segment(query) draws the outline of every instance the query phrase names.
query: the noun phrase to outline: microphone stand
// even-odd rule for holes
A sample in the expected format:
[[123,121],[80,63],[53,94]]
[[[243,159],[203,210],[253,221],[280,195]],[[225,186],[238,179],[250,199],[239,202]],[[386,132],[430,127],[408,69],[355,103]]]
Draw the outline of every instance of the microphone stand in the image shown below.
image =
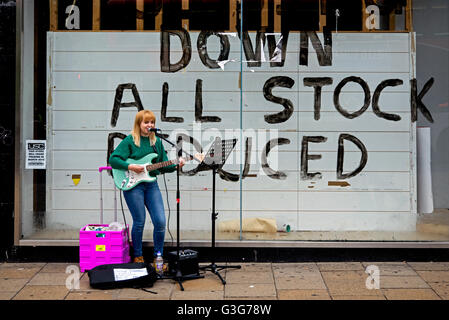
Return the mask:
[[[178,282],[180,287],[183,292],[184,288],[182,285],[182,281],[185,280],[204,278],[204,276],[198,274],[186,275],[182,275],[179,260],[180,244],[180,189],[179,185],[180,169],[179,165],[177,165],[177,189],[176,193],[177,211],[177,238],[176,253],[177,251],[175,266],[175,271],[176,271],[174,276],[163,276],[159,279],[173,279]],[[182,152],[199,162],[200,161],[182,149],[177,146],[172,142],[165,138],[162,134],[157,132],[160,129],[150,129],[149,132],[154,132],[156,136],[162,139],[177,149],[177,157],[181,156]]]

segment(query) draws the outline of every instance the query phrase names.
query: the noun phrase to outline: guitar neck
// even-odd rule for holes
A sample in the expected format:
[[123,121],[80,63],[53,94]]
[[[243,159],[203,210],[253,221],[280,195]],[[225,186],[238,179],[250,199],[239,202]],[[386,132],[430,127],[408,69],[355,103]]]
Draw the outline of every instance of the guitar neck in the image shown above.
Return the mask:
[[[157,163],[149,165],[146,166],[147,171],[151,171],[156,170],[163,167],[169,166],[173,164],[178,164],[179,162],[178,158],[173,160],[171,160]],[[190,160],[194,157],[188,156],[187,159]]]
[[161,162],[155,164],[147,165],[146,169],[148,170],[146,171],[151,171],[156,170],[163,167],[169,166],[173,164],[177,164],[179,160],[175,159],[173,160],[172,160]]

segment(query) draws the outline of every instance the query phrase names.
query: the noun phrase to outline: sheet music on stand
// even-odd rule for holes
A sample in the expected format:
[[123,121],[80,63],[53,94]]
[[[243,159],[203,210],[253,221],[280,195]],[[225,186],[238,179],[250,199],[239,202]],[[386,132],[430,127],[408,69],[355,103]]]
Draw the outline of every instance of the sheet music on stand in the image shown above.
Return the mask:
[[222,140],[218,137],[216,137],[214,142],[213,142],[206,155],[202,162],[198,165],[198,171],[209,170],[213,167],[217,169],[221,168],[225,163],[227,159],[237,143],[237,139],[235,137],[234,139]]

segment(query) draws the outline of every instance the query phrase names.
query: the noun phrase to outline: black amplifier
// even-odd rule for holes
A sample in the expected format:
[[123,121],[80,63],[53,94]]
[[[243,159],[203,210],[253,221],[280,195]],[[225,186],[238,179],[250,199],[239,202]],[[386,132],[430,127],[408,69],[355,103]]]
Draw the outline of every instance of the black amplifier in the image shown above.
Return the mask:
[[[183,275],[199,275],[199,267],[198,254],[196,251],[189,249],[185,249],[183,250],[179,250],[179,269]],[[173,251],[168,253],[168,265],[169,269],[168,271],[170,275],[176,275],[177,268],[176,267],[177,255],[177,251]]]

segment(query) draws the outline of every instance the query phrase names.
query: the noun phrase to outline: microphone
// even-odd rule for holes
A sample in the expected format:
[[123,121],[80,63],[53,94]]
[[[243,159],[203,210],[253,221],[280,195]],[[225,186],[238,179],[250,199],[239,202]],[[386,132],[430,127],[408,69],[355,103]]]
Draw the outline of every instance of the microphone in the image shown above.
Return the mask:
[[149,127],[148,132],[161,132],[161,129],[157,128],[150,128]]

